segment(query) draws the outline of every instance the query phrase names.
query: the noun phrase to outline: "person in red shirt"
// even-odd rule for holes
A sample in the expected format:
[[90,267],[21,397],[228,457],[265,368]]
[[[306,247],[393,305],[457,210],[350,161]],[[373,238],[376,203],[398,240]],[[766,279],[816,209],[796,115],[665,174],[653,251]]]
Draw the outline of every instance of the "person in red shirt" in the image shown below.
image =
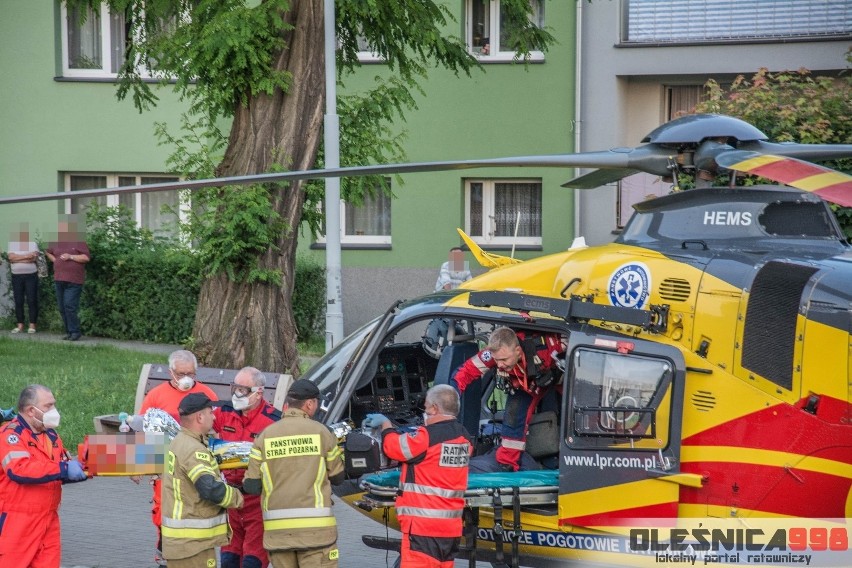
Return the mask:
[[22,567],[59,568],[61,559],[61,543],[59,511],[62,484],[87,480],[87,475],[79,461],[71,460],[54,428],[58,427],[60,418],[51,389],[41,385],[28,385],[20,394],[17,407],[18,415],[0,429],[0,566],[11,568]]
[[459,395],[452,386],[444,384],[434,386],[427,391],[424,407],[423,425],[412,432],[397,432],[388,418],[380,414],[370,414],[365,418],[364,427],[382,429],[382,449],[389,458],[402,462],[400,477],[401,495],[396,499],[395,506],[403,536],[400,559],[402,568],[449,568],[453,566],[463,528],[464,493],[467,487],[469,461],[473,451],[469,434],[457,419],[460,410]]
[[[168,359],[171,381],[159,385],[148,392],[143,399],[138,415],[143,416],[148,409],[155,408],[161,409],[169,414],[179,423],[180,417],[178,408],[181,401],[188,393],[202,393],[212,400],[218,400],[217,395],[207,386],[197,380],[197,360],[194,354],[186,350],[177,350],[170,354]],[[158,537],[155,557],[159,563],[161,557],[162,546],[161,525],[161,479],[156,475],[153,480],[152,521],[156,528]],[[134,480],[138,483],[140,478],[135,476]]]
[[[487,372],[496,368],[497,387],[508,392],[501,431],[501,443],[494,455],[498,471],[515,471],[528,468],[527,463],[536,469],[541,467],[528,456],[521,465],[526,443],[526,435],[530,420],[538,405],[561,379],[561,371],[555,362],[566,352],[560,334],[551,334],[532,336],[504,327],[499,327],[492,332],[487,347],[466,361],[456,372],[453,379],[461,395],[469,385]],[[488,465],[478,457],[471,465],[471,471],[489,471]]]
[[74,216],[69,216],[59,222],[58,240],[50,244],[46,251],[46,256],[54,265],[54,279],[58,310],[62,318],[66,333],[65,340],[76,341],[82,337],[78,314],[81,295],[85,278],[85,266],[91,259],[91,254],[82,234],[77,232],[77,224]]
[[[281,413],[262,397],[267,380],[262,372],[252,367],[245,367],[238,372],[231,387],[232,396],[230,404],[214,409],[214,420],[213,429],[221,440],[228,441],[253,441],[268,426],[281,418]],[[263,515],[259,495],[245,494],[242,509],[228,509],[229,523],[233,532],[230,543],[221,548],[221,568],[263,568],[269,564],[268,554],[263,546]],[[245,469],[225,469],[223,474],[228,484],[237,487],[242,486]]]

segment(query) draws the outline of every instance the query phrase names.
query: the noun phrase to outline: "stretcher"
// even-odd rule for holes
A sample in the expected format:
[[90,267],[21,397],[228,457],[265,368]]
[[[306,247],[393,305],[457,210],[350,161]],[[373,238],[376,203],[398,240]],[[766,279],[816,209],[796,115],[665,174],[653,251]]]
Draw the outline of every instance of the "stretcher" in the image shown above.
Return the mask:
[[[559,493],[558,470],[539,470],[508,473],[477,473],[469,475],[468,486],[464,493],[465,506],[464,519],[464,543],[457,558],[468,558],[470,568],[475,566],[477,560],[487,560],[499,565],[519,566],[519,543],[522,532],[521,521],[521,507],[556,505]],[[357,505],[368,510],[377,507],[393,507],[396,499],[400,492],[400,470],[391,470],[383,472],[365,475],[358,485],[366,492]],[[493,514],[494,551],[477,551],[477,529],[479,525],[479,512],[480,508],[490,508]],[[382,549],[396,549],[397,544],[383,538],[363,536],[364,543],[369,546]],[[511,523],[505,522],[503,512],[504,508],[511,508]],[[505,551],[505,544],[510,544],[510,552]]]

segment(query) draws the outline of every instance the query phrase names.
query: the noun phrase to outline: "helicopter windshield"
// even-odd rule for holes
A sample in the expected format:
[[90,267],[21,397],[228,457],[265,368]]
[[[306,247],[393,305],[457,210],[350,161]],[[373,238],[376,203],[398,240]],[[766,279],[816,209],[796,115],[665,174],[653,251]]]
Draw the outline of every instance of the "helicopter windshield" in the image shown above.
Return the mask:
[[334,394],[344,370],[350,363],[354,355],[365,339],[376,326],[381,317],[377,317],[364,325],[348,336],[334,349],[327,353],[304,374],[301,378],[308,380],[316,384],[323,396],[330,392]]

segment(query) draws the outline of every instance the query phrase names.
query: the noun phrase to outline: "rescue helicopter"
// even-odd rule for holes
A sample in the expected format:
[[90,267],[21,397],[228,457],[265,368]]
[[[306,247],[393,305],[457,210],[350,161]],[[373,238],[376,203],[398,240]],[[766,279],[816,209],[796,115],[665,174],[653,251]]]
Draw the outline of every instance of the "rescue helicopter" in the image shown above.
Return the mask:
[[[852,177],[811,162],[852,157],[852,145],[815,145],[769,142],[762,132],[737,118],[715,115],[689,115],[660,126],[633,148],[564,155],[355,167],[82,191],[79,196],[331,177],[493,167],[546,166],[595,169],[564,184],[572,188],[596,187],[640,171],[676,181],[681,174],[694,176],[697,187],[637,204],[632,217],[614,243],[590,247],[578,243],[563,252],[524,261],[485,252],[460,231],[475,258],[490,270],[455,289],[397,303],[345,339],[302,376],[318,385],[322,399],[317,417],[340,436],[350,480],[337,495],[375,520],[395,527],[394,499],[397,489],[381,472],[394,466],[380,453],[374,434],[359,427],[368,413],[380,412],[403,428],[418,425],[429,385],[449,382],[456,367],[481,349],[490,331],[502,325],[524,333],[559,333],[567,347],[562,367],[559,412],[533,416],[527,449],[543,469],[519,473],[467,490],[468,518],[461,558],[518,566],[562,566],[566,563],[651,566],[675,548],[656,530],[687,525],[692,520],[727,522],[719,540],[724,547],[763,520],[798,521],[805,530],[804,549],[837,566],[852,565],[848,544],[852,511],[852,250],[826,201],[852,207]],[[494,380],[482,379],[463,392],[461,419],[483,452],[499,437],[502,396]],[[714,187],[707,179],[722,171],[760,176],[784,185]],[[392,540],[364,537],[370,547],[394,549]],[[12,199],[26,201],[64,197],[49,194]]]

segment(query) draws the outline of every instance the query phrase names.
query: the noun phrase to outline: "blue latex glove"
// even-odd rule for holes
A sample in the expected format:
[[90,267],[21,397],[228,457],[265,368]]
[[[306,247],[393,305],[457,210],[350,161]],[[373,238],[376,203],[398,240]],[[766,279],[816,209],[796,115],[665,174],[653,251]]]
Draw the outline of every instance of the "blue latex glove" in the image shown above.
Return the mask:
[[67,473],[68,481],[72,482],[76,482],[83,481],[87,479],[87,475],[82,466],[78,460],[71,460],[67,462]]
[[380,428],[385,422],[390,420],[382,414],[374,413],[372,414],[368,414],[362,423],[362,428]]

